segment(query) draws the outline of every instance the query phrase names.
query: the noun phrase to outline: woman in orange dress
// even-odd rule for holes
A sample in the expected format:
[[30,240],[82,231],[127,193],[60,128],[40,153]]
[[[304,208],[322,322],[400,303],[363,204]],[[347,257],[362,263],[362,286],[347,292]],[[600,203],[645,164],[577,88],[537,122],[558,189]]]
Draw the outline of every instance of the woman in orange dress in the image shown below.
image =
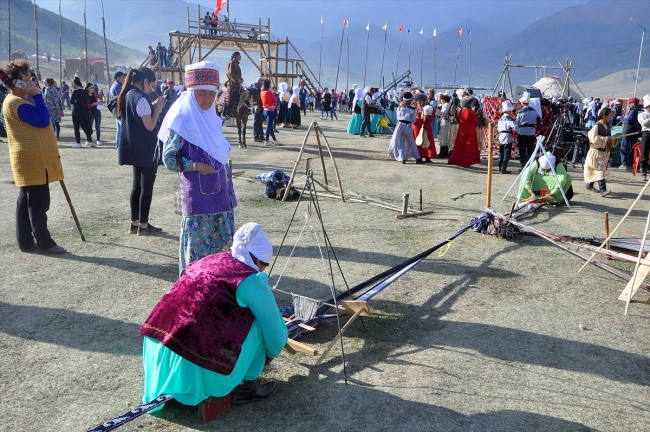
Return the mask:
[[476,129],[478,125],[478,117],[476,111],[479,104],[474,95],[461,100],[461,109],[458,115],[458,132],[453,150],[449,157],[448,164],[457,165],[463,167],[468,167],[475,164],[480,164],[480,152],[478,147],[478,143]]
[[[424,159],[426,163],[433,163],[431,158],[436,158],[437,156],[434,140],[432,124],[435,118],[433,114],[433,108],[427,104],[426,94],[422,93],[417,93],[414,98],[416,103],[416,120],[413,124],[412,127],[418,150],[420,157]],[[423,133],[423,139],[421,143],[418,143],[418,137],[424,124],[425,129]]]

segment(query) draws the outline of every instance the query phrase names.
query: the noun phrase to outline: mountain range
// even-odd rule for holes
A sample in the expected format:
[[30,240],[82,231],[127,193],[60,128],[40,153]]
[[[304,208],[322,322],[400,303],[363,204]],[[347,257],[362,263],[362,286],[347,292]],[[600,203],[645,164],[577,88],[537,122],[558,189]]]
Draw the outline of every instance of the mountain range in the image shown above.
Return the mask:
[[[34,9],[33,3],[28,0],[11,0],[11,51],[22,51],[30,55],[35,52],[35,32]],[[59,57],[59,15],[46,9],[38,7],[39,31],[39,50],[41,54],[49,53],[54,57]],[[67,18],[62,18],[62,58],[82,58],[85,47],[83,26]],[[131,64],[142,61],[144,54],[135,50],[108,40],[107,45],[110,64]],[[0,46],[0,57],[7,58],[8,43],[6,43],[8,36],[8,2],[0,2],[0,38],[3,42]],[[87,34],[88,38],[88,57],[105,57],[103,36],[89,30]]]
[[[408,69],[410,41],[410,67],[412,80],[426,85],[452,83],[493,88],[502,71],[506,54],[512,54],[511,64],[528,65],[546,64],[545,74],[564,75],[558,64],[568,58],[573,64],[572,76],[577,82],[594,81],[617,72],[636,69],[638,58],[641,29],[629,19],[633,18],[645,25],[650,24],[650,2],[646,0],[590,0],[583,4],[573,5],[553,14],[538,19],[522,30],[516,30],[506,20],[494,23],[465,19],[438,29],[437,37],[433,38],[433,28],[425,28],[422,36],[418,27],[409,34],[406,28],[401,34],[391,27],[387,33],[379,25],[370,24],[351,18],[344,34],[340,65],[337,69],[343,25],[327,26],[322,42],[321,84],[330,88],[364,84],[364,68],[366,85],[380,85],[380,73],[388,83],[394,73],[401,74]],[[140,64],[147,46],[169,42],[168,33],[175,30],[187,31],[187,10],[194,21],[198,14],[197,5],[181,1],[121,1],[105,0],[107,35],[114,43],[124,45],[124,56],[117,53],[114,60],[109,48],[112,65],[129,53],[135,57],[130,65]],[[318,74],[321,42],[319,25],[310,32],[295,33],[287,23],[272,22],[272,39],[283,39],[288,36],[312,69]],[[509,68],[512,85],[533,83],[543,70]],[[83,24],[83,2],[76,0],[62,0],[62,8],[65,16]],[[101,28],[102,2],[87,1],[88,28]],[[56,25],[49,29],[41,18],[38,26],[42,34],[49,31],[49,43],[58,42],[58,13]],[[246,82],[253,82],[258,72],[245,57],[242,66]],[[78,35],[80,28],[67,19],[64,28],[64,42],[78,52],[80,43],[65,39],[68,26]],[[90,55],[103,53],[103,46],[96,44],[102,40],[95,33],[89,40]],[[641,67],[650,68],[650,36],[645,41]],[[217,50],[211,57],[224,68],[231,53]],[[27,10],[24,17],[27,33],[30,25],[33,33],[33,20]],[[12,13],[15,4],[30,3],[25,0],[12,0]],[[39,4],[54,5],[53,0],[39,0]],[[0,15],[6,10],[6,5],[0,5]],[[13,13],[12,18],[12,33],[16,27]],[[469,75],[471,39],[471,81]],[[260,8],[260,16],[265,22],[264,11]],[[210,8],[202,7],[201,15]],[[347,69],[349,43],[349,74]]]

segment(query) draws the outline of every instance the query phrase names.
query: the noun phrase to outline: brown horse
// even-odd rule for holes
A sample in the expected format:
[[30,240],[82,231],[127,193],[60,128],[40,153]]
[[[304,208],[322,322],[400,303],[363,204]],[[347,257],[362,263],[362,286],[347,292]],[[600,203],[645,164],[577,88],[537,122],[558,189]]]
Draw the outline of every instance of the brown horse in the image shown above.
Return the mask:
[[[247,148],[246,141],[246,127],[248,119],[252,111],[252,105],[256,104],[258,107],[261,103],[260,96],[260,90],[253,88],[242,88],[239,94],[239,99],[237,102],[233,111],[228,114],[232,117],[236,119],[237,125],[239,141],[239,148]],[[217,110],[220,115],[223,111],[225,104],[225,100],[227,92],[224,92],[218,96]]]

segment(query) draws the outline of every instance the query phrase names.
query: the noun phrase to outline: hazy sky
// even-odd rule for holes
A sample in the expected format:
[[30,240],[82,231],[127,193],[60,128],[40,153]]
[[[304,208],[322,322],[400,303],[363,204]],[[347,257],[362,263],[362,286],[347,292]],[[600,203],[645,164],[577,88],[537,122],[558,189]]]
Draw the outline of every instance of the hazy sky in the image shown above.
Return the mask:
[[[508,34],[516,33],[539,19],[572,5],[587,3],[587,0],[418,0],[371,1],[361,0],[281,0],[271,1],[249,0],[232,0],[230,6],[231,19],[237,18],[239,22],[256,23],[260,17],[264,20],[271,17],[272,32],[276,34],[295,34],[296,30],[305,33],[303,39],[314,39],[319,37],[320,29],[320,15],[324,17],[325,33],[339,32],[344,18],[359,23],[381,25],[387,22],[395,31],[400,24],[417,29],[424,27],[427,34],[435,27],[441,30],[448,30],[466,19],[471,19],[496,31],[499,27]],[[201,0],[197,3],[214,9],[215,0]]]

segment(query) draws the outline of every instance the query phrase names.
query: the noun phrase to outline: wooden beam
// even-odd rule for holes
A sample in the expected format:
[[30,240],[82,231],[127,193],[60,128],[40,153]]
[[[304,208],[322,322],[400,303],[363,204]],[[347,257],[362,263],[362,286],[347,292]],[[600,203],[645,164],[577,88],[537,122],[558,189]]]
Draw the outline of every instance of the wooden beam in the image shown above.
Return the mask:
[[341,329],[337,335],[329,344],[321,356],[318,360],[315,365],[318,366],[324,361],[325,357],[337,342],[339,341],[343,334],[349,327],[366,309],[359,309],[348,321]]
[[288,353],[293,354],[300,352],[310,355],[315,356],[318,354],[318,350],[306,344],[290,339],[288,339],[287,343],[284,348]]
[[[631,292],[630,299],[635,295],[638,289],[650,273],[650,266],[642,264],[639,267],[636,278],[633,277],[628,283],[618,298],[618,300],[622,301],[627,302],[629,293]],[[634,284],[632,287],[632,282],[634,279]]]
[[243,51],[247,58],[253,63],[260,73],[260,75],[264,75],[264,73],[260,66],[258,65],[246,51],[239,42],[235,40],[235,44],[239,47],[241,51]]
[[[361,316],[371,316],[370,309],[366,301],[359,301],[349,300],[340,302],[338,310],[340,315],[353,315],[361,310]],[[334,313],[337,311],[334,307],[330,309],[329,313]]]

